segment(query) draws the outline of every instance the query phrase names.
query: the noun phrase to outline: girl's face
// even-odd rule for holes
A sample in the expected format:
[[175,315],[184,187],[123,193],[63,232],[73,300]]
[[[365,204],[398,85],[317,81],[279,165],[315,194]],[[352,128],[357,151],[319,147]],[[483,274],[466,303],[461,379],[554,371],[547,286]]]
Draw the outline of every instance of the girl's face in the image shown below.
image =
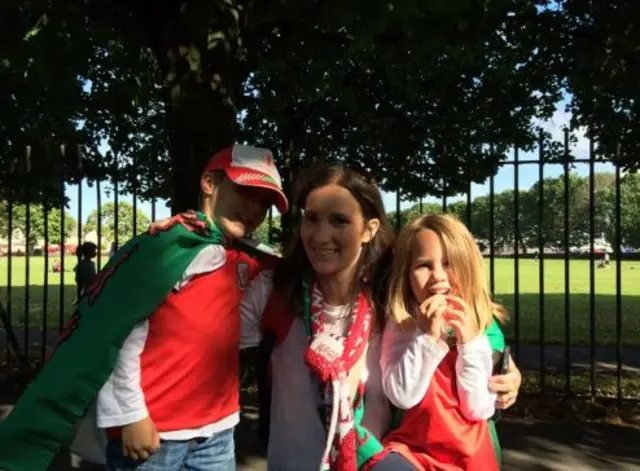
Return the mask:
[[439,237],[434,231],[422,228],[416,235],[412,243],[412,260],[409,275],[411,290],[418,305],[434,294],[455,294],[456,288],[455,279]]
[[363,244],[371,241],[379,225],[379,221],[375,219],[365,221],[360,204],[347,189],[335,184],[331,184],[314,190],[307,196],[301,228],[301,239],[308,258],[316,274],[325,276],[330,275],[338,276],[345,273],[350,273],[357,263],[361,253]]

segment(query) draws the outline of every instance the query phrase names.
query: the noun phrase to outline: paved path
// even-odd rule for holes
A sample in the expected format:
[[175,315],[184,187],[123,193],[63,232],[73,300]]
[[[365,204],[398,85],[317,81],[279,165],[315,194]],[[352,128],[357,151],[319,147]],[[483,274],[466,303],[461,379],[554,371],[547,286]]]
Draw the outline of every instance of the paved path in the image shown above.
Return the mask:
[[606,424],[541,423],[533,423],[505,421],[499,424],[498,430],[504,451],[505,470],[546,471],[605,470],[610,471],[640,470],[640,429]]
[[[503,446],[505,463],[504,470],[541,471],[584,471],[588,470],[627,471],[640,469],[640,430],[621,426],[599,424],[539,423],[530,423],[503,421],[499,426],[499,432]],[[238,471],[267,471],[263,451],[253,438],[254,432],[252,422],[245,420],[238,432]],[[48,471],[74,471],[68,456],[60,456]],[[102,468],[84,463],[79,468],[88,471],[96,471]]]
[[[539,369],[541,361],[541,350],[539,345],[520,345],[519,349],[514,346],[512,351],[521,369]],[[604,372],[608,371],[613,372],[617,369],[617,351],[615,346],[596,346],[595,351],[596,370]],[[561,345],[544,345],[544,364],[545,368],[563,369],[565,365],[565,347]],[[591,362],[591,350],[589,346],[572,346],[569,350],[572,370],[589,369]],[[621,348],[621,363],[624,371],[631,373],[640,374],[640,347]]]
[[[605,470],[614,471],[640,470],[640,428],[606,424],[566,423],[551,423],[516,420],[507,418],[497,424],[503,450],[506,470],[541,471]],[[253,409],[247,407],[236,433],[236,443],[239,471],[266,471],[265,450],[257,439],[256,428],[256,415]],[[89,471],[98,471],[104,468],[84,462],[77,466],[73,466],[69,455],[60,454],[53,463],[48,471],[73,471],[79,469]],[[0,421],[4,408],[0,406]]]

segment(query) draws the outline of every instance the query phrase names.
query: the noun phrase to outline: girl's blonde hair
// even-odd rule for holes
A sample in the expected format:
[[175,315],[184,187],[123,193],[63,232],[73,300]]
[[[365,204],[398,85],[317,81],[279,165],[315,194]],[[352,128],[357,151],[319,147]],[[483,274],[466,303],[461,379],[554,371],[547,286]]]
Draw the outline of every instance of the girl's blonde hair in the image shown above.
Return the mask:
[[411,325],[415,326],[414,318],[410,312],[416,301],[411,289],[409,277],[415,255],[413,251],[414,239],[421,230],[430,230],[436,233],[440,240],[444,253],[453,272],[459,295],[473,310],[477,317],[479,332],[482,332],[491,324],[493,317],[504,323],[508,317],[503,306],[492,301],[486,279],[483,257],[471,233],[459,219],[450,214],[429,214],[418,218],[404,227],[398,236],[394,245],[387,303],[387,312],[390,317],[403,326]]

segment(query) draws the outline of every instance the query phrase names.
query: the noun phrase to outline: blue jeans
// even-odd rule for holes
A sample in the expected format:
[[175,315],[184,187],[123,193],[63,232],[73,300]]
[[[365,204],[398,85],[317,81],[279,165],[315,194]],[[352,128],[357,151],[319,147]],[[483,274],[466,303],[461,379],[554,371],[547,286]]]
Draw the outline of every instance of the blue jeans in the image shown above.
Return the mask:
[[124,456],[122,452],[122,443],[119,439],[108,442],[106,453],[106,470],[113,471],[129,470],[142,471],[236,471],[234,433],[234,428],[229,429],[219,432],[208,438],[199,438],[182,441],[161,441],[160,449],[146,460],[136,461]]
[[371,468],[371,471],[415,471],[415,467],[407,460],[400,454],[395,452],[391,452],[380,461]]

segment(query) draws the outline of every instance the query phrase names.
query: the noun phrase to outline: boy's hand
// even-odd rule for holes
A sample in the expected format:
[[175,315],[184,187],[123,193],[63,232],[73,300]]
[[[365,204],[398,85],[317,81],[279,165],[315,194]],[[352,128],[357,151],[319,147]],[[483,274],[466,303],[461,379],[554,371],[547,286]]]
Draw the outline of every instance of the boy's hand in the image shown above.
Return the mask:
[[458,344],[465,344],[478,337],[478,325],[476,317],[473,311],[464,300],[456,296],[451,295],[447,295],[448,306],[443,316],[445,321],[451,326],[455,333],[456,339]]
[[418,326],[429,336],[433,339],[436,340],[440,338],[442,334],[443,322],[443,314],[447,307],[446,298],[442,295],[433,295],[428,298],[420,305],[419,309],[420,313],[418,317]]
[[122,432],[123,454],[128,457],[134,460],[144,460],[148,459],[150,455],[156,452],[160,446],[160,438],[155,426],[150,417],[146,418],[134,423],[124,426]]
[[197,213],[194,211],[186,211],[188,212],[181,213],[169,218],[154,222],[150,225],[148,230],[150,234],[154,235],[160,232],[167,231],[177,224],[181,224],[189,230],[194,232],[205,233],[208,231],[208,225],[206,222],[199,220]]

